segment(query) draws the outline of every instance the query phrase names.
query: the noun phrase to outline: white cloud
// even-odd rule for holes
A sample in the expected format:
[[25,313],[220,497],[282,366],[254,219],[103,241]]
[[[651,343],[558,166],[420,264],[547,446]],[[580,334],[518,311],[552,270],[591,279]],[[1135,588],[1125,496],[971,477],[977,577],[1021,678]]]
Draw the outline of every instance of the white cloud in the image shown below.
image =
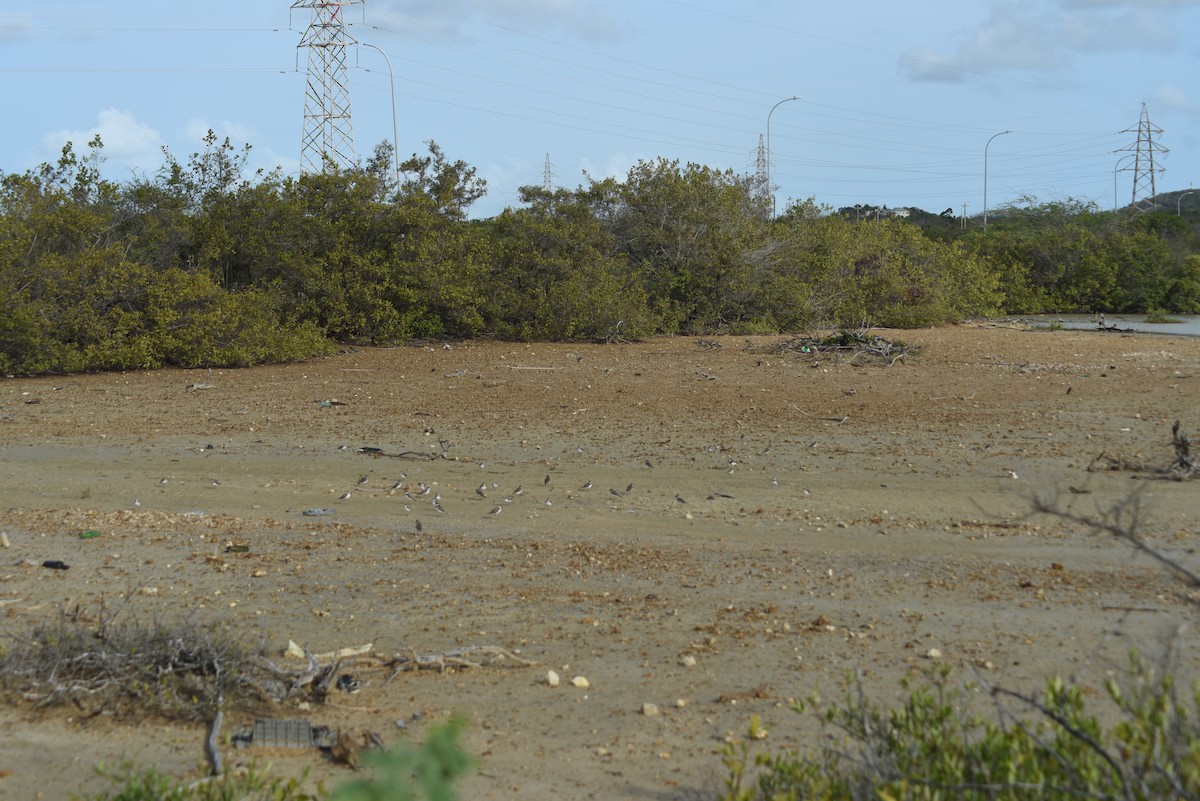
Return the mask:
[[1171,110],[1180,111],[1191,116],[1200,117],[1200,97],[1190,94],[1177,86],[1171,85],[1161,85],[1152,92],[1148,102],[1151,108],[1164,107]]
[[965,33],[958,44],[942,45],[940,51],[930,48],[913,50],[900,60],[900,71],[910,79],[924,81],[949,81],[951,71],[962,70],[960,77],[971,72],[1029,71],[1038,72],[1060,69],[1070,64],[1076,55],[1092,55],[1124,51],[1160,53],[1176,49],[1179,45],[1179,13],[1188,8],[1200,7],[1199,0],[1021,0],[991,3],[987,18]]
[[958,82],[964,80],[966,75],[956,56],[931,49],[909,51],[901,57],[898,63],[902,74],[913,80],[925,82]]
[[244,144],[253,144],[258,133],[256,129],[245,124],[229,121],[224,121],[218,124],[213,124],[203,119],[197,118],[190,118],[183,127],[183,133],[190,148],[202,148],[204,138],[211,129],[221,139],[228,137],[235,147],[239,147]]
[[128,111],[110,108],[98,113],[96,126],[85,130],[62,130],[49,133],[42,138],[43,158],[56,159],[66,141],[72,142],[76,153],[84,152],[88,143],[98,134],[103,144],[102,154],[108,166],[140,171],[154,170],[161,164],[163,139],[157,131],[145,123],[140,122]]
[[564,186],[574,186],[586,183],[587,178],[598,180],[614,178],[622,182],[627,178],[630,170],[640,160],[652,158],[647,156],[634,156],[624,153],[615,153],[610,155],[603,165],[597,165],[587,158],[582,158],[578,164],[577,172],[573,179],[564,177],[560,183]]
[[1200,0],[1060,0],[1064,7],[1103,8],[1177,8],[1182,9],[1187,8],[1200,7]]

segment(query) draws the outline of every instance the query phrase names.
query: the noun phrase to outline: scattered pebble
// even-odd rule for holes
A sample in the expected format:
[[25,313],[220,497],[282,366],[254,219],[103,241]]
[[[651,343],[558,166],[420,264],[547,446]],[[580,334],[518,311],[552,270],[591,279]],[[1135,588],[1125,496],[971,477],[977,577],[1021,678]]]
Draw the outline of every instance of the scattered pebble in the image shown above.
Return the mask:
[[581,675],[577,675],[571,679],[571,685],[577,688],[585,689],[590,687],[590,683],[587,678]]
[[545,677],[546,684],[551,687],[558,687],[560,683],[560,677],[558,673],[553,670],[548,670]]
[[659,707],[653,703],[643,703],[641,707],[641,713],[647,717],[659,715]]

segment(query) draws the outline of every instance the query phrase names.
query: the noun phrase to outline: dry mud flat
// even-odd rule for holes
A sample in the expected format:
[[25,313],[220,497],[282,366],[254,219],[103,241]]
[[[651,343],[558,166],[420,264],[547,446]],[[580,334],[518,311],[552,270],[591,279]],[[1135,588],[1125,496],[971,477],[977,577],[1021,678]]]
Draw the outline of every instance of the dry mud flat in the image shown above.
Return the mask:
[[[235,371],[170,371],[0,380],[0,526],[10,546],[0,551],[0,628],[10,635],[56,619],[67,607],[85,616],[126,604],[129,615],[220,623],[277,657],[290,639],[320,652],[369,643],[382,655],[497,645],[537,664],[409,673],[361,672],[362,689],[304,709],[289,703],[270,714],[398,740],[454,713],[468,716],[465,743],[480,766],[461,786],[464,799],[693,798],[716,786],[721,743],[761,714],[771,748],[814,746],[819,727],[786,705],[816,687],[835,697],[848,671],[859,670],[876,698],[896,699],[900,678],[940,661],[1016,689],[1035,691],[1047,675],[1062,672],[1096,688],[1133,644],[1153,651],[1189,612],[1177,586],[1157,567],[1114,542],[1054,518],[1028,516],[1031,495],[1057,493],[1064,508],[1091,515],[1142,487],[1145,535],[1184,560],[1192,559],[1200,486],[1086,469],[1100,453],[1168,465],[1172,421],[1200,432],[1200,339],[962,326],[891,334],[921,350],[891,367],[855,366],[821,355],[779,351],[780,338],[671,339],[616,346],[461,343],[390,350],[350,350],[318,362]],[[0,713],[0,797],[57,798],[102,787],[90,766],[127,757],[183,775],[202,765],[203,726],[6,707]],[[225,751],[233,763],[253,758],[333,784],[350,774],[317,751]],[[1188,649],[1180,670],[1195,673],[1196,653]],[[364,445],[409,458],[359,454]],[[551,668],[564,678],[556,689],[543,681]],[[52,558],[70,564],[69,571],[42,568]],[[254,722],[231,715],[225,731]]]

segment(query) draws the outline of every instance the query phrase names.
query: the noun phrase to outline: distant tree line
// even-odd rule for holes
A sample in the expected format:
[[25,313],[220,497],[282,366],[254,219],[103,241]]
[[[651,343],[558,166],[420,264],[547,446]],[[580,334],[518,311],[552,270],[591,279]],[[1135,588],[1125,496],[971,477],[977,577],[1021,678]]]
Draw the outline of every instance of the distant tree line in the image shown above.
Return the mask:
[[868,324],[896,327],[930,326],[973,316],[1042,311],[1200,311],[1200,263],[1197,226],[1171,214],[1117,215],[1073,203],[1025,203],[997,211],[988,232],[962,231],[946,216],[852,217],[800,201],[772,220],[764,191],[749,176],[663,159],[638,162],[624,179],[589,179],[575,189],[522,188],[519,205],[487,220],[470,219],[469,209],[487,190],[472,166],[448,158],[434,142],[393,171],[391,147],[382,143],[360,167],[292,177],[278,171],[247,174],[249,150],[209,133],[201,150],[182,163],[167,150],[157,173],[118,184],[101,177],[102,144],[95,138],[82,155],[68,143],[57,162],[0,178],[0,372],[22,374],[179,366],[235,366],[302,358],[326,352],[336,343],[390,345],[418,338],[490,336],[518,340],[631,340],[658,334],[759,334]]

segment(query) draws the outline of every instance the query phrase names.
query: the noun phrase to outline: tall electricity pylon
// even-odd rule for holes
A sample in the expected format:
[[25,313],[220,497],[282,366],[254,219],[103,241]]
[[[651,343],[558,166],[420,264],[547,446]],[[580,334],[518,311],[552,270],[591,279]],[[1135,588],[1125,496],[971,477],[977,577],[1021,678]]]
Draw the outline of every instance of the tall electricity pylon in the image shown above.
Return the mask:
[[760,134],[756,154],[756,165],[754,181],[754,185],[756,192],[760,197],[769,198],[770,194],[767,161],[767,155],[763,135]]
[[301,172],[317,173],[324,171],[328,167],[351,167],[355,163],[347,64],[347,46],[358,44],[345,28],[343,6],[359,4],[365,0],[296,0],[291,7],[312,9],[312,19],[297,48],[308,48],[307,79],[301,153]]
[[[1163,172],[1166,168],[1155,163],[1155,153],[1164,155],[1170,151],[1156,142],[1155,137],[1163,133],[1162,129],[1150,123],[1147,107],[1143,102],[1138,128],[1136,128],[1137,140],[1136,144],[1120,149],[1134,152],[1134,178],[1132,192],[1131,205],[1138,210],[1143,212],[1155,210],[1156,204],[1156,173]],[[1134,128],[1125,129],[1122,133],[1134,133]]]
[[548,193],[553,191],[553,180],[554,178],[553,165],[550,160],[550,154],[547,152],[545,159],[543,170],[543,190]]

